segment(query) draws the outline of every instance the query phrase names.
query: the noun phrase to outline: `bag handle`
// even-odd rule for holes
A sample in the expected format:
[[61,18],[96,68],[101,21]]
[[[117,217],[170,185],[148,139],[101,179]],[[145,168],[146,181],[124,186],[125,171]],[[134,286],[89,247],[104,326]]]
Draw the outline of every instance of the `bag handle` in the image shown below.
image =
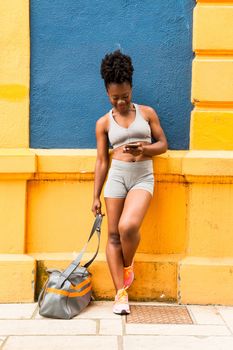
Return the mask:
[[71,263],[61,274],[56,286],[57,289],[61,288],[64,283],[80,264],[82,257],[86,249],[88,244],[95,232],[97,233],[98,239],[98,244],[97,249],[94,255],[84,266],[85,268],[89,267],[92,262],[93,262],[97,255],[99,250],[100,240],[101,226],[103,217],[101,214],[97,214],[96,218],[95,220],[90,234],[88,240],[79,254],[75,260],[71,262]]

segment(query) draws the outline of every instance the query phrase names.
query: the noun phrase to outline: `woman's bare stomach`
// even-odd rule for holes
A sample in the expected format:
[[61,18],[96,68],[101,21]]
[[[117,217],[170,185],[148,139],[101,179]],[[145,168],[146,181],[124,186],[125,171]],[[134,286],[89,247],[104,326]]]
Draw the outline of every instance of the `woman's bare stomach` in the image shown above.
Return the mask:
[[[153,158],[151,156],[147,156],[140,154],[142,155],[135,156],[129,153],[124,153],[123,150],[125,146],[126,145],[123,145],[119,147],[114,149],[112,152],[112,159],[121,160],[127,162],[136,162],[140,161],[149,160]],[[151,143],[145,142],[138,141],[143,145],[148,145]]]

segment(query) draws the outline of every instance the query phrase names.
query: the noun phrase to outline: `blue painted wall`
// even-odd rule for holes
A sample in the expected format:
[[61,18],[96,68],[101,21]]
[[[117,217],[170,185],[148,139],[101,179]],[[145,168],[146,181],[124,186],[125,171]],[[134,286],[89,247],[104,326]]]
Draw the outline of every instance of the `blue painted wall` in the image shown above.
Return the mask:
[[105,93],[104,83],[100,77],[99,68],[102,57],[107,53],[119,48],[125,53],[131,55],[135,69],[133,101],[137,103],[149,105],[155,108],[168,139],[170,149],[189,149],[189,131],[191,106],[190,99],[192,48],[192,11],[195,4],[195,0],[142,0],[101,0],[95,1],[79,0],[39,0],[31,0],[31,91],[30,114],[30,146],[34,148],[95,148],[95,121],[111,108]]

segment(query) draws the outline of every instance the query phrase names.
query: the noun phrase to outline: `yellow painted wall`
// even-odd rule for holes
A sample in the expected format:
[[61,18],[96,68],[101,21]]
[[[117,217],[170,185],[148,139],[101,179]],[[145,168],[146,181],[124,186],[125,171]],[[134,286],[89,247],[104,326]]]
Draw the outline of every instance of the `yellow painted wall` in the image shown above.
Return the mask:
[[194,107],[191,118],[190,137],[190,149],[217,150],[233,150],[233,131],[232,127],[233,113],[233,17],[233,1],[198,1],[194,10],[193,23],[193,49],[196,55],[193,61],[192,80],[192,100]]
[[[198,283],[204,279],[218,292],[208,299],[208,302],[233,303],[232,296],[228,292],[229,288],[222,294],[212,276],[217,271],[224,274],[227,283],[230,287],[231,274],[228,273],[232,255],[232,215],[233,203],[232,199],[233,183],[233,151],[193,151],[169,151],[165,154],[154,158],[154,166],[156,187],[151,206],[145,218],[141,231],[142,238],[135,261],[136,281],[130,292],[130,298],[136,300],[147,300],[155,298],[164,301],[170,301],[206,303],[206,296],[209,286],[202,283],[202,288],[206,291],[204,296],[195,294]],[[81,249],[90,231],[93,221],[93,216],[90,209],[92,200],[95,158],[96,150],[17,150],[2,149],[0,156],[0,190],[4,195],[1,203],[0,222],[5,231],[0,244],[2,254],[0,264],[8,273],[16,263],[20,266],[26,255],[31,257],[27,268],[32,269],[33,264],[37,264],[37,294],[46,276],[45,269],[51,267],[65,267]],[[107,219],[105,216],[102,231],[100,254],[93,266],[95,293],[96,298],[113,298],[114,293],[104,254],[107,237]],[[17,293],[7,299],[7,289],[0,292],[0,300],[17,301],[21,297]],[[228,259],[227,266],[216,265],[216,259]],[[97,242],[96,237],[88,248],[89,253],[93,253]],[[155,279],[152,284],[147,272],[153,270]],[[29,290],[25,300],[33,300],[34,296]],[[23,253],[15,259],[13,254],[10,260],[9,253]],[[107,289],[103,287],[100,276],[106,280]],[[31,276],[28,272],[25,283],[31,283]],[[187,257],[194,258],[191,263],[187,263]],[[22,192],[15,192],[15,188],[23,188]],[[13,194],[17,193],[17,202]],[[209,272],[209,278],[203,278]],[[21,270],[17,270],[18,278]]]
[[36,162],[34,153],[27,149],[5,149],[1,148],[0,151],[0,224],[1,232],[0,253],[18,253],[23,254],[25,251],[26,216],[27,207],[26,203],[27,199],[27,181],[36,170]]
[[233,283],[232,273],[233,259],[231,258],[214,258],[186,257],[179,262],[179,279],[178,285],[179,295],[178,299],[180,303],[197,304],[205,304],[203,305],[213,304],[232,305],[233,303],[232,293]]
[[[75,152],[72,163],[69,155],[65,155],[64,151],[36,151],[39,166],[42,171],[36,174],[37,181],[28,181],[28,216],[27,241],[27,252],[54,252],[73,251],[81,249],[93,218],[91,207],[93,192],[93,173],[95,158],[91,156],[85,158],[86,164],[82,164],[82,158],[78,156],[79,151]],[[160,178],[156,182],[154,197],[141,229],[142,241],[138,251],[142,253],[156,254],[181,253],[185,251],[186,244],[185,223],[185,216],[187,201],[187,185],[171,177],[167,178],[167,174],[160,174]],[[106,227],[106,220],[104,220],[104,230],[100,250],[104,253],[107,236]],[[71,170],[71,165],[76,172],[67,174],[67,166]],[[87,250],[92,251],[96,244],[92,242]],[[176,161],[180,163],[179,152],[174,152],[176,156]],[[179,236],[175,233],[179,229]],[[166,220],[160,219],[166,216]],[[79,179],[82,174],[83,180]],[[81,160],[79,165],[77,159]],[[167,157],[167,162],[171,161]],[[102,197],[103,206],[104,201]]]
[[34,258],[23,254],[0,254],[0,270],[1,278],[0,299],[0,303],[4,303],[13,302],[21,303],[23,302],[28,303],[34,301],[35,290],[36,270],[36,262]]
[[1,24],[0,45],[0,119],[1,123],[0,134],[0,147],[7,147],[11,148],[18,147],[29,147],[29,0],[14,0],[12,1],[0,1]]
[[[81,248],[90,229],[93,219],[91,208],[94,175],[95,151],[84,151],[85,158],[80,150],[75,151],[51,150],[26,150],[19,152],[11,150],[1,150],[0,161],[0,187],[3,194],[1,203],[2,209],[0,219],[6,231],[1,243],[2,252],[8,253],[14,241],[15,247],[18,239],[22,249],[13,251],[22,253],[25,239],[25,250],[29,253],[56,252],[70,252],[77,251]],[[230,214],[232,207],[233,152],[221,151],[169,151],[164,155],[155,157],[154,166],[156,183],[154,196],[149,210],[145,218],[141,231],[142,239],[139,249],[139,253],[157,254],[180,254],[187,253],[191,255],[229,256],[232,252],[232,245],[228,243],[233,239],[231,231],[232,219]],[[106,217],[103,226],[103,233],[100,251],[104,252],[107,236]],[[22,190],[22,194],[17,196],[17,202],[14,197],[17,188]],[[88,250],[93,252],[95,245],[93,241]],[[201,235],[200,224],[205,236],[200,240]],[[27,180],[27,198],[24,194]],[[221,246],[219,241],[221,237]]]
[[25,248],[24,243],[25,245],[24,234],[25,236],[26,211],[25,213],[26,207],[25,203],[26,201],[26,181],[18,180],[10,181],[6,180],[4,181],[0,181],[0,211],[1,213],[0,217],[1,237],[1,253],[24,253]]
[[[23,219],[25,214],[26,225],[25,252],[30,253],[39,253],[78,252],[83,245],[92,225],[93,217],[91,210],[93,187],[95,156],[96,151],[90,150],[83,151],[85,157],[80,150],[26,150],[18,155],[5,149],[5,157],[0,158],[2,180],[0,183],[4,199],[0,218],[8,233],[2,238],[2,248],[5,253],[9,252],[9,247],[19,239],[22,247],[24,236],[24,223]],[[151,205],[143,223],[141,231],[142,240],[137,252],[151,254],[183,254],[203,256],[230,256],[233,252],[231,242],[233,238],[231,230],[232,220],[231,212],[233,207],[232,194],[233,170],[233,151],[169,151],[165,154],[154,158],[154,166],[156,183],[154,196]],[[15,200],[13,196],[16,186],[24,186],[27,179],[27,198],[23,197],[26,191],[22,191],[23,200],[18,194],[19,205]],[[107,236],[107,217],[104,221],[100,251],[104,253]],[[24,182],[13,178],[10,172],[19,177],[25,175]],[[94,251],[96,244],[93,240],[87,251]],[[15,221],[9,220],[9,215],[16,217],[16,213],[19,217]],[[7,207],[5,198],[8,198],[9,204]],[[11,229],[16,225],[18,231]],[[21,219],[22,225],[17,226]],[[11,231],[17,236],[12,237]],[[24,200],[26,205],[21,206]],[[15,167],[10,164],[11,160]]]
[[191,184],[189,192],[189,204],[190,206],[188,222],[189,241],[187,254],[192,256],[215,257],[233,257],[233,236],[233,214],[233,185],[228,183],[222,184],[210,183],[205,185],[201,184]]
[[194,21],[193,42],[193,46],[194,50],[197,54],[202,53],[206,55],[207,53],[214,54],[225,54],[230,53],[233,48],[233,12],[232,1],[198,1],[198,5],[194,8]]
[[[36,275],[36,262],[34,258],[25,255],[25,244],[27,208],[26,202],[27,198],[27,181],[35,170],[35,156],[25,147],[29,147],[29,64],[30,57],[29,24],[29,0],[0,1],[0,21],[1,25],[0,36],[0,150],[0,228],[1,232],[0,253],[0,271],[2,278],[0,297],[0,302],[30,302],[34,300]],[[16,288],[8,288],[13,284]]]
[[201,150],[233,150],[233,114],[231,110],[227,108],[218,109],[214,108],[198,109],[196,108],[191,115],[191,129],[190,142],[193,149]]

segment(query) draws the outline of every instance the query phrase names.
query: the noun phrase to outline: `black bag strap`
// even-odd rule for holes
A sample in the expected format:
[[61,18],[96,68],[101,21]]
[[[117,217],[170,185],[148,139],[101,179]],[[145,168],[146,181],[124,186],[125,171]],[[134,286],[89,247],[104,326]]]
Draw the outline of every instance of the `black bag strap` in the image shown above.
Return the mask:
[[98,244],[97,249],[94,255],[84,266],[85,268],[89,267],[96,257],[98,253],[99,249],[100,242],[101,226],[103,217],[101,214],[97,214],[96,218],[95,220],[90,234],[88,240],[79,254],[75,260],[71,262],[71,263],[61,274],[56,286],[56,288],[61,288],[64,283],[80,264],[82,257],[86,249],[88,244],[95,232],[97,233],[98,240]]

